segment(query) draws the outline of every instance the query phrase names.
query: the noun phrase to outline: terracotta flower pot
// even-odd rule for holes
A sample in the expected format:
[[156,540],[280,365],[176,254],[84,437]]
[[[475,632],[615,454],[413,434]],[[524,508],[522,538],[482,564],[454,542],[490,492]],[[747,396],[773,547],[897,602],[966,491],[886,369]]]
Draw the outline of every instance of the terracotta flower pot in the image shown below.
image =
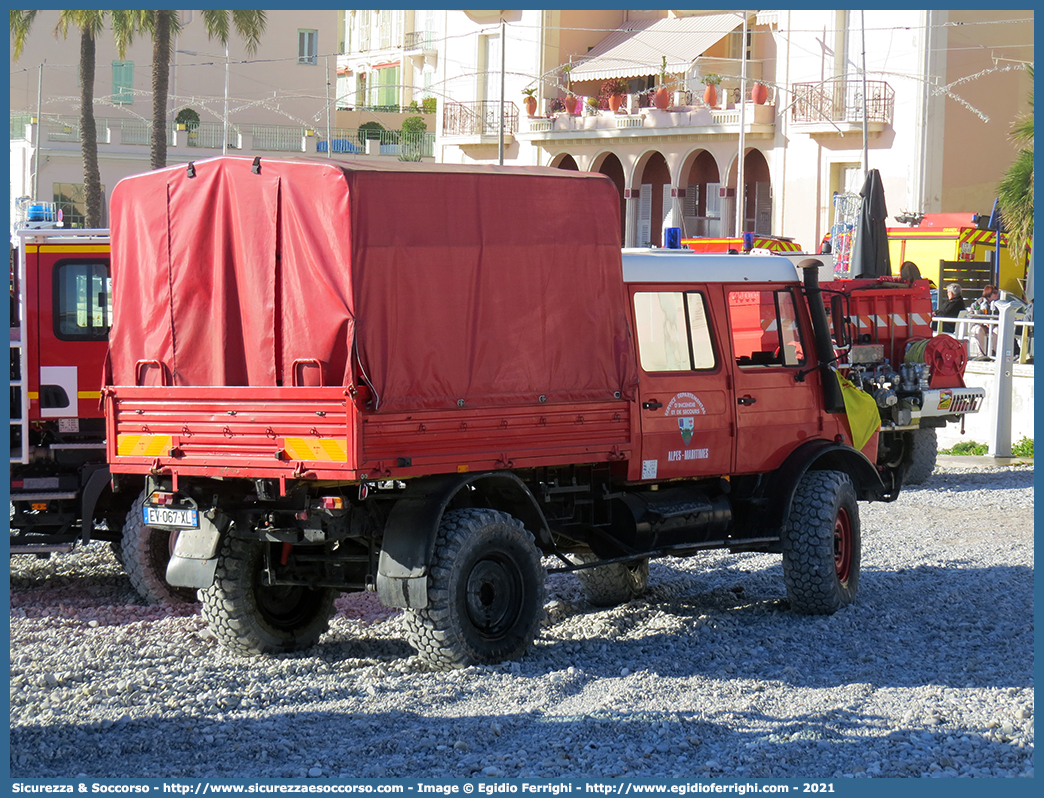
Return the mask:
[[759,104],[764,104],[767,99],[767,87],[759,82],[756,82],[753,87],[751,93],[751,98],[754,103]]
[[527,115],[531,117],[535,115],[537,107],[537,101],[535,97],[527,96],[524,101],[525,106]]
[[611,94],[608,99],[609,108],[614,113],[618,111],[623,102],[624,95],[620,94]]
[[710,107],[714,107],[717,101],[716,85],[712,84],[707,84],[705,90],[703,97],[705,103]]
[[564,105],[568,114],[575,114],[578,104],[577,98],[574,95],[570,94],[564,98]]
[[664,110],[670,106],[670,91],[665,88],[659,88],[654,95],[654,105],[657,109]]

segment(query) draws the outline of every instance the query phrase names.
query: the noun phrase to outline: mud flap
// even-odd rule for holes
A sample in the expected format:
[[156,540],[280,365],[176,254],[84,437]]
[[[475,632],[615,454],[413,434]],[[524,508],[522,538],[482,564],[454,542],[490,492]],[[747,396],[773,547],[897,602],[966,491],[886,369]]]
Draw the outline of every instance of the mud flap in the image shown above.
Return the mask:
[[204,589],[208,588],[213,584],[217,563],[217,553],[221,535],[220,531],[202,512],[199,516],[200,529],[180,529],[173,553],[169,561],[166,572],[166,580],[171,586]]

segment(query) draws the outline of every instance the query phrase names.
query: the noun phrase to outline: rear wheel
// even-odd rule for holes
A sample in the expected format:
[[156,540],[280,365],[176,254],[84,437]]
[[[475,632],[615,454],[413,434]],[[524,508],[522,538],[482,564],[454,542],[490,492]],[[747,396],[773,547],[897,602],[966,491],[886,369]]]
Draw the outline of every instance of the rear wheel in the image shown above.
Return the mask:
[[924,483],[932,474],[936,465],[938,453],[937,430],[933,428],[924,428],[910,433],[907,442],[909,446],[909,452],[907,458],[908,466],[903,482],[908,485],[918,485]]
[[791,608],[804,614],[830,614],[855,600],[858,588],[861,548],[858,508],[854,487],[846,474],[835,471],[807,472],[799,482],[788,519],[784,523],[781,536],[784,578]]
[[214,582],[209,588],[200,591],[203,616],[222,645],[235,653],[246,655],[277,654],[305,649],[315,644],[327,629],[338,591],[331,588],[311,588],[294,585],[267,585],[263,582],[265,546],[278,545],[236,538],[226,534],[220,546]]
[[178,533],[154,529],[144,524],[142,511],[145,495],[142,491],[127,515],[123,527],[121,540],[112,544],[114,551],[119,550],[124,567],[136,592],[150,604],[194,604],[197,599],[195,588],[173,587],[166,580],[166,569],[173,552]]
[[428,607],[421,610],[406,610],[407,640],[433,666],[441,669],[460,668],[475,664],[489,664],[518,658],[529,648],[536,636],[543,613],[545,590],[541,555],[532,535],[520,521],[505,513],[484,509],[465,509],[446,512],[440,525],[428,578]]
[[[625,603],[642,595],[647,588],[649,577],[649,561],[648,558],[629,563],[613,563],[579,570],[575,572],[579,580],[585,596],[590,603],[599,607],[610,607]],[[570,555],[570,559],[577,565],[597,561],[595,554],[580,553]]]

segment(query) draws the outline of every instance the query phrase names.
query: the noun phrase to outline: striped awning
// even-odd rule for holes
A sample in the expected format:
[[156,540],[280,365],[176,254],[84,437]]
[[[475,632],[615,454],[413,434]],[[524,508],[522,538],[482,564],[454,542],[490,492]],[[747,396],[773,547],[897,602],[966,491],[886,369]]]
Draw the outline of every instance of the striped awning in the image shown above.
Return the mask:
[[[611,33],[580,60],[574,61],[570,77],[572,81],[601,80],[612,78],[630,78],[659,73],[663,56],[667,58],[667,72],[672,73],[685,73],[694,60],[742,24],[741,11],[684,17],[634,21]],[[753,18],[757,12],[751,11],[748,18]]]

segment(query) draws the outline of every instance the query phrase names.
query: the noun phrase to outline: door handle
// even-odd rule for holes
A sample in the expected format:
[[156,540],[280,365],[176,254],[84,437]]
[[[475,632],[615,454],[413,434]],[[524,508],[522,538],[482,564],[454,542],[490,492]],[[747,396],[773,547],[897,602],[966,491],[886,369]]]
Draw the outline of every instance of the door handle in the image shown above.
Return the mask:
[[748,396],[739,397],[736,402],[741,405],[751,405],[755,403],[757,399],[748,395]]
[[643,408],[649,410],[655,410],[663,407],[663,404],[657,400],[653,399],[653,400],[643,402],[642,405]]

